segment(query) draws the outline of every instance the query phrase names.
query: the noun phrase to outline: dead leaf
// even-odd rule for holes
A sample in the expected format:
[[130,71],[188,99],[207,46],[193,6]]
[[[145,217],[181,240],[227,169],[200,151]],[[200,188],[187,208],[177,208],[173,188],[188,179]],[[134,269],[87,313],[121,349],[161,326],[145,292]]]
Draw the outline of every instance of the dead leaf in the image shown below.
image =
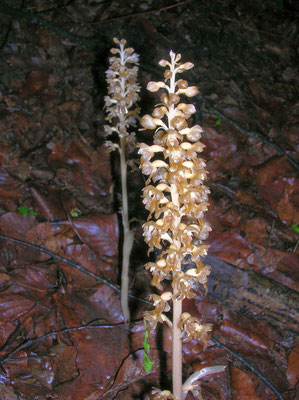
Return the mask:
[[284,178],[283,180],[285,184],[283,193],[281,198],[278,203],[277,207],[277,211],[281,220],[289,226],[293,224],[299,224],[299,204],[298,200],[299,188],[299,179],[291,178]]
[[10,322],[15,321],[19,319],[31,311],[35,304],[35,301],[31,300],[32,299],[27,299],[23,296],[18,294],[9,293],[0,293],[0,313],[2,322]]
[[23,98],[34,95],[35,94],[39,92],[44,88],[48,86],[48,83],[50,75],[48,72],[41,70],[36,70],[38,71],[33,71],[29,73],[26,79],[22,90],[20,95]]
[[249,247],[245,239],[240,235],[234,232],[218,232],[212,231],[207,242],[211,246],[209,252],[214,255],[233,265],[237,266],[241,266],[243,261],[253,252]]
[[33,197],[40,208],[44,217],[50,221],[65,219],[66,215],[65,211],[62,206],[61,199],[61,192],[48,188],[47,193],[43,193],[37,189],[31,186],[30,191]]
[[26,186],[22,183],[19,182],[15,179],[9,175],[7,171],[1,168],[0,169],[0,195],[1,203],[4,203],[10,200],[14,200],[18,201],[20,198],[24,193],[26,189]]
[[75,379],[78,377],[79,372],[76,365],[76,350],[73,346],[68,346],[62,343],[59,344],[51,348],[51,354],[54,358],[54,363],[53,367],[54,371],[54,381],[53,383],[55,386]]
[[118,222],[117,217],[114,213],[110,215],[92,215],[84,217],[79,217],[72,220],[75,228],[78,232],[81,239],[99,255],[105,260],[115,263],[118,255]]
[[269,239],[270,229],[267,230],[268,226],[268,225],[265,220],[260,218],[259,219],[255,218],[257,219],[248,219],[246,223],[246,238],[248,242],[255,243],[259,244],[267,248]]
[[233,389],[234,393],[234,400],[262,400],[261,398],[256,395],[255,388],[254,390],[255,385],[251,377],[246,373],[235,367],[231,367],[231,372]]
[[298,382],[299,376],[299,347],[298,343],[294,349],[293,349],[289,355],[288,360],[288,367],[286,375],[289,382],[294,388]]
[[103,399],[108,400],[112,400],[117,393],[123,390],[130,384],[137,381],[141,380],[145,378],[149,375],[153,375],[157,380],[159,365],[157,355],[157,350],[152,351],[152,358],[156,360],[151,371],[147,373],[143,367],[144,350],[140,350],[136,352],[135,351],[134,356],[131,354],[125,359],[116,375],[115,379],[112,386],[103,395]]

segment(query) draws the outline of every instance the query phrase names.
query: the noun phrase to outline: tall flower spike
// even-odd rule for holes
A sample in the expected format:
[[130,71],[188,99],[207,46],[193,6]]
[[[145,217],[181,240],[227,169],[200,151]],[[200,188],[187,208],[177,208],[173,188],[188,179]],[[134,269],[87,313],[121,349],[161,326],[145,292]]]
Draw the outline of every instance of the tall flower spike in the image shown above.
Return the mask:
[[[141,120],[141,124],[144,129],[154,131],[154,144],[150,146],[143,144],[139,145],[142,172],[149,176],[143,191],[143,202],[149,213],[148,221],[143,225],[144,237],[151,251],[157,248],[161,250],[157,260],[146,265],[153,275],[152,284],[161,290],[164,279],[171,281],[172,293],[161,295],[161,300],[155,297],[154,310],[145,314],[145,318],[151,327],[164,320],[163,311],[168,311],[167,302],[172,300],[173,306],[172,342],[173,372],[173,393],[176,400],[182,400],[183,395],[182,384],[182,339],[187,340],[195,339],[202,340],[206,346],[208,334],[211,330],[211,325],[202,325],[199,320],[186,313],[182,314],[182,299],[194,297],[194,289],[200,283],[206,288],[207,278],[210,272],[210,267],[204,265],[201,259],[207,254],[208,245],[202,244],[211,229],[203,217],[208,207],[209,190],[204,184],[207,174],[204,160],[198,156],[205,146],[199,141],[202,129],[199,125],[189,126],[187,121],[196,111],[193,104],[181,102],[181,95],[191,98],[199,92],[195,86],[190,86],[185,79],[176,79],[178,75],[192,68],[193,64],[189,62],[180,63],[181,55],[170,51],[170,61],[162,59],[159,64],[165,68],[164,75],[165,81],[149,82],[147,88],[151,92],[162,91],[159,103],[151,114],[144,115]],[[161,392],[159,397],[158,392],[155,398],[163,398]]]
[[138,117],[139,109],[136,104],[139,99],[138,93],[140,89],[137,82],[138,64],[138,57],[133,48],[125,48],[126,40],[120,40],[113,38],[114,43],[118,45],[118,48],[111,48],[112,55],[109,59],[110,65],[106,72],[106,80],[108,84],[108,95],[104,97],[107,115],[106,120],[112,125],[105,125],[104,128],[107,135],[115,133],[119,136],[119,145],[115,144],[110,141],[106,141],[107,147],[111,150],[118,149],[120,154],[120,162],[122,193],[122,215],[124,238],[123,242],[121,284],[121,305],[125,321],[129,323],[130,317],[128,304],[129,266],[129,259],[133,243],[133,233],[130,229],[128,210],[127,179],[127,150],[135,147],[135,133],[128,131],[129,127],[135,127]]

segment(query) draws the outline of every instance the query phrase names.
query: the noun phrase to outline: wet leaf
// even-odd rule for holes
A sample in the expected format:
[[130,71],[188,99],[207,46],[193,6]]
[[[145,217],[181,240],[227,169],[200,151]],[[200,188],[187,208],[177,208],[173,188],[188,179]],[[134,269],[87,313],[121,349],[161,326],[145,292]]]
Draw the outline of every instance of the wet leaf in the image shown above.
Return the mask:
[[[296,310],[285,307],[299,289],[298,264],[298,183],[295,169],[286,156],[278,151],[277,144],[290,158],[297,159],[299,105],[294,88],[297,82],[294,52],[298,28],[288,9],[294,8],[294,2],[284,2],[284,10],[276,7],[274,14],[269,2],[239,2],[236,7],[227,7],[228,2],[191,2],[178,8],[175,5],[153,14],[152,10],[159,2],[133,2],[128,9],[128,2],[76,1],[76,8],[71,2],[61,9],[56,0],[30,1],[26,11],[66,29],[88,43],[94,33],[86,24],[116,17],[129,46],[134,46],[140,53],[140,84],[144,89],[149,80],[155,79],[152,68],[154,61],[167,56],[170,41],[176,49],[184,49],[183,60],[195,62],[191,78],[200,87],[201,93],[193,103],[201,103],[193,122],[203,126],[204,154],[209,170],[210,206],[208,218],[213,228],[210,238],[211,252],[236,266],[224,277],[220,258],[209,278],[209,292],[207,296],[199,289],[194,300],[184,302],[183,309],[214,325],[214,335],[226,345],[248,359],[280,390],[285,400],[294,400],[298,378],[297,347],[294,340]],[[117,209],[121,206],[119,156],[105,151],[103,99],[107,90],[103,75],[107,62],[104,57],[112,43],[97,40],[97,50],[60,37],[39,26],[5,16],[4,10],[1,36],[0,124],[0,233],[41,246],[69,259],[115,284],[119,284],[119,245]],[[1,356],[31,338],[69,327],[79,327],[76,331],[47,337],[14,354],[25,359],[3,363],[8,374],[0,385],[0,391],[5,400],[111,400],[128,400],[145,398],[151,386],[171,387],[171,331],[165,326],[148,338],[149,358],[155,363],[150,373],[143,369],[144,327],[142,322],[132,323],[130,340],[128,325],[124,325],[118,293],[95,279],[37,250],[2,240],[0,246],[0,320],[0,338]],[[202,380],[202,392],[204,400],[273,400],[277,397],[237,359],[230,359],[228,352],[210,344],[204,353],[201,344],[192,341],[183,347],[184,373],[186,377],[205,366],[227,364],[227,373]],[[146,298],[150,291],[148,273],[142,272],[147,261],[142,235],[135,238],[130,265],[130,293]],[[146,218],[140,198],[143,183],[141,174],[136,172],[128,178],[130,213],[137,233]],[[147,306],[135,298],[130,304],[134,317],[139,318]],[[122,323],[119,327],[84,329],[89,322]],[[102,37],[110,37],[111,25],[99,23]],[[259,284],[264,278],[265,274],[271,284],[264,294]],[[121,19],[131,13],[139,16],[132,25]],[[218,117],[215,110],[221,111],[236,123]],[[144,97],[142,107],[147,108],[155,100]],[[257,305],[254,300],[259,289],[260,301]],[[151,138],[144,134],[144,140],[150,145]],[[256,138],[252,134],[262,135],[263,141]],[[187,400],[198,397],[189,395]]]
[[234,398],[237,400],[242,400],[246,398],[246,400],[263,400],[258,396],[256,395],[255,388],[254,390],[255,385],[251,377],[246,373],[237,368],[233,367],[231,368],[232,372],[232,382],[234,394]]
[[284,179],[285,184],[283,193],[281,198],[278,203],[277,207],[277,211],[281,220],[288,225],[295,224],[299,223],[299,210],[297,198],[299,193],[299,179],[289,178],[291,179]]
[[25,237],[28,230],[32,229],[36,224],[36,220],[34,216],[30,215],[23,215],[14,212],[10,212],[5,214],[0,217],[0,228],[1,232],[7,236],[18,239],[23,240]]
[[74,347],[66,345],[62,343],[52,347],[51,354],[54,358],[54,363],[53,367],[54,371],[54,380],[53,384],[57,385],[76,379],[78,376],[79,372],[76,365],[76,350]]
[[118,252],[118,223],[116,215],[112,214],[113,215],[93,215],[86,217],[80,217],[76,218],[73,222],[74,226],[80,235],[81,239],[105,260],[114,259],[114,261],[117,256]]
[[49,162],[53,169],[57,169],[57,178],[64,183],[66,189],[79,201],[88,209],[94,211],[108,213],[111,207],[110,203],[112,200],[112,187],[109,155],[104,145],[95,149],[91,146],[86,145],[74,140],[66,146],[59,143],[50,143],[51,154],[49,158]]
[[236,266],[242,265],[242,261],[248,257],[252,252],[247,243],[245,239],[240,235],[236,233],[232,232],[212,232],[209,237],[208,242],[211,246],[210,253],[215,255],[228,262]]
[[77,347],[76,364],[79,373],[77,378],[73,381],[69,381],[57,387],[56,391],[62,398],[70,396],[75,400],[79,400],[83,398],[97,398],[105,393],[112,384],[119,368],[119,360],[123,359],[128,356],[129,346],[127,336],[119,328],[115,328],[100,330],[89,330],[85,332],[72,333],[72,338]]
[[1,318],[2,322],[10,322],[15,321],[25,315],[32,310],[35,304],[34,300],[24,298],[24,296],[16,294],[10,293],[4,293],[6,292],[0,294],[0,308]]
[[[143,368],[144,352],[143,350],[138,350],[134,355],[130,355],[126,358],[122,364],[120,369],[117,374],[113,383],[113,386],[105,393],[105,397],[112,399],[115,394],[124,389],[127,385],[139,380],[147,376],[148,372]],[[150,373],[156,375],[157,371],[157,367],[154,366]]]
[[292,350],[290,354],[289,353],[288,361],[287,378],[291,385],[295,387],[298,382],[299,376],[299,345],[295,345],[297,346]]
[[33,197],[35,201],[38,205],[41,210],[44,217],[48,220],[52,221],[66,218],[66,214],[61,202],[62,196],[61,191],[53,190],[50,187],[45,194],[35,188],[31,187],[30,190]]
[[13,200],[18,200],[24,193],[26,189],[25,185],[24,184],[19,182],[15,179],[9,175],[9,173],[5,170],[1,168],[0,169],[0,196],[1,202],[0,204],[4,203],[4,204],[9,202]]
[[48,72],[44,71],[40,71],[36,70],[29,73],[25,81],[23,88],[21,92],[21,96],[24,98],[28,96],[30,96],[37,93],[43,89],[45,87],[47,87],[50,75]]

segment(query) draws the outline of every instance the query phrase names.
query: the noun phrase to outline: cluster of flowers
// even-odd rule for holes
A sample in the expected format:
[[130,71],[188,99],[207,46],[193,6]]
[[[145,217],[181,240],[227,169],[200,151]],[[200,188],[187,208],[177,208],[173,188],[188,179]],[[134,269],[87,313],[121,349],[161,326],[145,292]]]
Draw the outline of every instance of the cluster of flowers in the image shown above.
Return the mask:
[[[161,291],[161,295],[152,294],[154,309],[144,314],[150,331],[156,328],[157,324],[165,322],[172,326],[173,342],[173,394],[167,390],[153,389],[152,394],[155,400],[181,399],[190,391],[200,397],[200,387],[195,381],[201,377],[194,373],[182,387],[181,376],[181,341],[200,340],[206,345],[212,328],[212,324],[201,324],[200,320],[182,311],[182,300],[196,296],[194,292],[200,282],[207,291],[207,280],[210,273],[210,267],[203,264],[202,259],[207,253],[208,247],[204,242],[211,229],[209,225],[204,219],[204,214],[207,210],[209,189],[203,184],[207,176],[205,161],[198,156],[205,146],[200,142],[202,129],[199,125],[189,126],[187,121],[196,111],[193,104],[181,102],[180,96],[193,97],[198,93],[197,88],[188,84],[184,79],[176,79],[179,74],[192,68],[193,64],[189,62],[180,63],[181,55],[170,51],[170,61],[162,59],[158,64],[165,68],[164,75],[165,81],[149,82],[147,88],[151,92],[162,90],[159,103],[154,109],[151,115],[144,115],[140,121],[143,128],[147,130],[154,130],[154,145],[138,144],[142,173],[148,176],[143,193],[143,202],[149,213],[148,220],[143,226],[145,240],[149,247],[149,252],[156,250],[159,254],[156,261],[147,263],[146,267],[152,274],[151,284]],[[106,73],[106,80],[108,84],[108,94],[105,98],[106,120],[110,123],[104,127],[107,136],[116,132],[120,144],[105,141],[110,150],[118,149],[120,154],[123,205],[122,209],[124,232],[121,301],[125,320],[130,321],[128,302],[128,278],[129,258],[134,236],[129,223],[126,176],[127,160],[126,151],[136,147],[134,134],[128,128],[136,125],[140,108],[135,104],[139,99],[138,93],[140,88],[137,82],[138,57],[133,48],[125,48],[126,40],[113,39],[118,48],[111,48],[110,66]],[[172,291],[163,291],[163,280],[171,281]],[[173,324],[165,315],[171,308],[170,302],[173,302]]]
[[[161,103],[155,107],[151,115],[142,116],[141,124],[144,129],[154,130],[154,145],[139,144],[139,151],[141,158],[141,166],[143,174],[149,175],[143,193],[143,201],[146,208],[149,212],[148,220],[143,226],[145,240],[149,247],[149,252],[157,249],[161,251],[156,262],[149,262],[145,267],[151,271],[153,277],[151,283],[160,290],[164,289],[160,283],[165,280],[171,281],[172,292],[168,291],[161,294],[152,296],[155,308],[144,315],[152,330],[156,327],[157,323],[165,320],[164,313],[170,310],[169,301],[174,300],[180,301],[186,298],[191,298],[195,296],[193,289],[199,282],[206,288],[207,278],[210,272],[210,267],[203,264],[202,259],[206,254],[209,246],[203,243],[211,229],[209,225],[203,218],[208,206],[208,200],[209,190],[203,183],[207,176],[205,168],[206,164],[198,155],[202,150],[204,146],[200,141],[202,129],[198,124],[188,128],[187,120],[196,112],[194,105],[181,102],[180,95],[191,97],[198,93],[196,86],[189,86],[187,81],[182,79],[176,80],[176,75],[192,68],[193,64],[189,62],[180,63],[181,55],[170,52],[170,62],[163,59],[159,62],[160,66],[166,67],[164,74],[165,82],[149,82],[147,88],[151,93],[163,89],[160,99]],[[202,325],[200,321],[186,313],[181,313],[179,327],[182,331],[183,340],[188,341],[193,338],[201,340],[206,344],[208,333],[212,328],[211,324]]]
[[[108,86],[108,95],[104,98],[107,115],[106,120],[111,124],[115,118],[115,126],[105,125],[104,128],[107,135],[116,132],[120,138],[124,138],[127,145],[132,146],[135,139],[135,135],[128,132],[128,127],[132,126],[136,126],[136,122],[139,114],[139,108],[136,104],[139,99],[138,93],[140,88],[137,82],[138,65],[139,57],[137,53],[135,53],[133,48],[125,48],[126,40],[114,38],[113,41],[120,47],[111,49],[112,56],[109,59],[110,67],[106,71],[106,79]],[[115,147],[111,142],[107,142],[113,150]]]
[[139,97],[138,93],[140,88],[137,82],[138,66],[139,56],[135,53],[133,48],[125,48],[126,40],[114,38],[114,43],[118,45],[118,48],[111,48],[112,55],[109,59],[110,67],[106,72],[106,79],[108,86],[108,95],[104,97],[107,115],[106,120],[110,123],[104,127],[107,136],[116,132],[118,143],[106,140],[106,146],[111,151],[116,149],[119,151],[120,159],[121,182],[122,188],[122,209],[123,231],[122,269],[121,278],[121,305],[125,321],[130,322],[130,314],[128,300],[129,276],[129,265],[130,255],[133,243],[134,233],[130,229],[127,184],[127,166],[131,164],[127,157],[128,151],[132,151],[136,148],[135,139],[135,133],[131,131],[131,127],[135,127],[139,112],[139,108],[137,104]]

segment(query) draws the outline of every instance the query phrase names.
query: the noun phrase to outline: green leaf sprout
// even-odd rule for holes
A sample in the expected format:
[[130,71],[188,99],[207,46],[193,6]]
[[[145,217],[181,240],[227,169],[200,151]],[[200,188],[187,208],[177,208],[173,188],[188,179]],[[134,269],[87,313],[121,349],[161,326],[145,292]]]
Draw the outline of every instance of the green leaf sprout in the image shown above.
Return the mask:
[[81,210],[75,207],[76,208],[74,208],[70,211],[70,215],[74,218],[81,216],[82,214]]
[[293,224],[292,226],[291,224],[291,228],[297,233],[299,233],[299,226],[297,224]]
[[144,362],[143,366],[146,372],[150,372],[153,366],[154,362],[155,361],[150,360],[147,353],[145,351],[144,354]]
[[150,345],[148,342],[148,336],[149,338],[148,332],[146,329],[146,323],[144,320],[144,339],[143,343],[144,349],[144,362],[143,366],[146,372],[150,372],[153,366],[154,362],[155,361],[150,360],[148,354],[150,351]]
[[38,214],[35,211],[31,210],[26,206],[21,206],[16,210],[18,210],[20,214],[25,215],[31,215],[35,216]]

